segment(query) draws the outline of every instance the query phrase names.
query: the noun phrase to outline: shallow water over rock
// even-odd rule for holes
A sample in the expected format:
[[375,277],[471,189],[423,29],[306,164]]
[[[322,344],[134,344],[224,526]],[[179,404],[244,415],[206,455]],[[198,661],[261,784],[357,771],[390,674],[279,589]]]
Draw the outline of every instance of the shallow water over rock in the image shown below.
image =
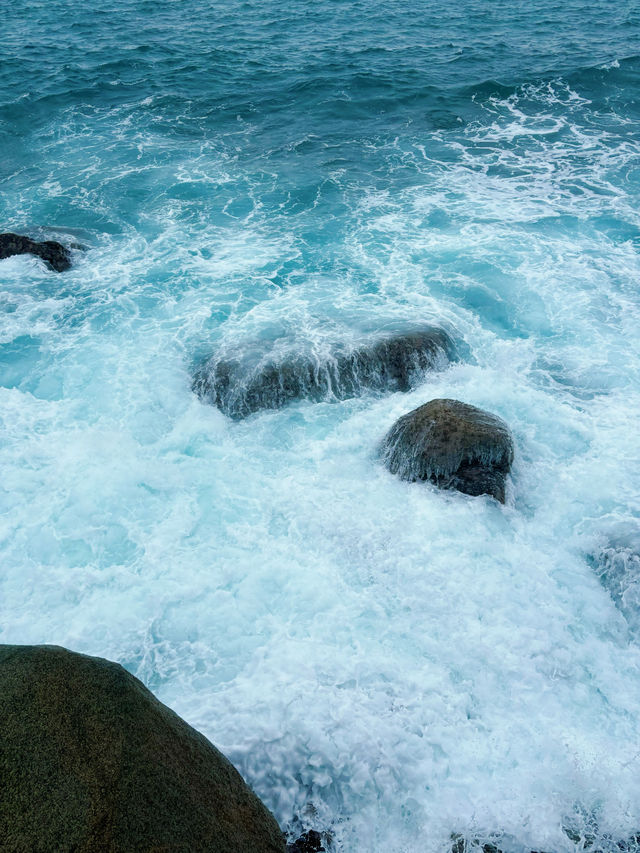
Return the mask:
[[275,360],[268,353],[255,363],[240,359],[211,357],[196,373],[192,388],[201,399],[216,405],[231,418],[240,419],[263,409],[277,409],[296,399],[323,400],[344,400],[366,393],[408,391],[423,379],[427,372],[444,369],[456,356],[453,340],[443,329],[429,328],[402,334],[384,336],[352,349],[337,347],[325,355],[291,355]]

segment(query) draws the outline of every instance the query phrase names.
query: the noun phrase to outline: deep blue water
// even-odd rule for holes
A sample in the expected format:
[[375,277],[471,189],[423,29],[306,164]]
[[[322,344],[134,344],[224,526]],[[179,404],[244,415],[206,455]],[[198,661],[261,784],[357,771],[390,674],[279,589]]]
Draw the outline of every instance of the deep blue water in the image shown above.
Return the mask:
[[[50,642],[120,661],[228,754],[285,828],[329,829],[341,853],[446,853],[452,833],[497,844],[507,853],[592,849],[607,850],[640,830],[640,525],[638,415],[640,411],[640,4],[636,2],[486,2],[231,2],[123,0],[90,3],[17,1],[4,11],[0,45],[0,228],[73,244],[74,268],[58,275],[29,255],[0,261],[0,642]],[[304,401],[234,423],[190,391],[194,366],[217,349],[244,354],[256,347],[315,352],[385,330],[444,323],[459,343],[464,359],[407,394],[371,395],[340,403]],[[378,443],[395,418],[433,397],[455,397],[497,413],[511,425],[517,449],[506,505],[397,481],[379,464]]]

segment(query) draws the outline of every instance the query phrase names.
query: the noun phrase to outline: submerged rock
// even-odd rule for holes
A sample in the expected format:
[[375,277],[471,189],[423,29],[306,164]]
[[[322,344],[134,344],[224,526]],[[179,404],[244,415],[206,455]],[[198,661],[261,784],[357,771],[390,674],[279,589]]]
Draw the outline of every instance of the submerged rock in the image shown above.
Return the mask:
[[504,853],[495,844],[481,841],[477,839],[470,840],[459,834],[453,834],[452,841],[451,853]]
[[513,460],[513,442],[507,425],[496,416],[473,406],[455,400],[435,399],[399,418],[383,441],[383,458],[390,471],[408,481],[427,480],[444,489],[455,489],[469,495],[489,494],[504,504],[505,497],[505,479]]
[[601,582],[626,620],[630,630],[637,640],[640,636],[640,530],[633,524],[627,525],[623,523],[616,525],[609,531],[606,544],[589,557],[589,561],[598,575]]
[[46,241],[38,242],[24,236],[11,233],[2,233],[0,237],[0,259],[4,259],[14,255],[27,254],[32,254],[41,258],[54,270],[60,272],[68,270],[71,266],[71,260],[69,252],[63,245],[56,241]]
[[287,853],[322,853],[327,850],[324,845],[322,835],[318,832],[314,830],[309,830],[294,841],[288,844],[286,849]]
[[53,646],[0,646],[0,849],[6,853],[83,851],[83,853],[177,851],[196,853],[285,853],[285,843],[276,821],[230,763],[212,744],[154,697],[143,684],[116,663],[78,654]]
[[[595,826],[594,831],[576,830],[563,826],[563,831],[569,840],[575,847],[576,853],[587,850],[591,853],[610,853],[614,851],[618,853],[637,853],[640,848],[640,835],[636,834],[623,838],[617,838],[608,833],[600,833]],[[451,838],[452,842],[451,853],[503,853],[503,849],[530,850],[530,853],[544,853],[545,847],[540,847],[532,850],[515,839],[506,837],[498,833],[492,835],[494,840],[489,841],[454,833]]]
[[430,370],[443,369],[455,356],[455,347],[449,335],[440,328],[429,328],[408,333],[384,337],[352,350],[336,349],[325,358],[315,358],[309,355],[289,355],[278,359],[270,354],[250,364],[241,359],[214,357],[205,362],[195,375],[192,388],[200,398],[215,405],[228,416],[239,419],[263,409],[277,409],[296,399],[304,398],[316,401],[349,399],[368,391],[408,391]]

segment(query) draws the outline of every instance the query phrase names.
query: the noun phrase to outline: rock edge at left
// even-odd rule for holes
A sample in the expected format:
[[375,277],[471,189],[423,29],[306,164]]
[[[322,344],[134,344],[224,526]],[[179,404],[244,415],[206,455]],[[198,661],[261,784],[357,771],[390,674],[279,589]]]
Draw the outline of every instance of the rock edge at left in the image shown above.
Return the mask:
[[71,652],[60,647],[0,645],[0,848],[6,853],[106,853],[177,851],[187,853],[285,853],[285,841],[274,818],[227,759],[211,743],[161,702],[137,679],[116,663]]
[[57,241],[35,241],[25,236],[12,233],[1,233],[0,238],[0,259],[8,258],[15,255],[32,254],[44,260],[50,268],[58,272],[67,271],[71,266],[71,259],[69,250]]

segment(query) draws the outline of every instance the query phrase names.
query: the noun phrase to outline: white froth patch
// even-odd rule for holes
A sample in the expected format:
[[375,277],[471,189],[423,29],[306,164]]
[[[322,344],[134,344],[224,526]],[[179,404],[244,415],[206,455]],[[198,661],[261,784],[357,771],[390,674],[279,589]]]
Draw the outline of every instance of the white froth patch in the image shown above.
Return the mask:
[[[304,272],[309,250],[300,234],[260,207],[258,194],[232,229],[213,222],[187,198],[161,199],[136,228],[125,222],[116,236],[99,235],[76,269],[56,279],[35,259],[11,259],[1,264],[2,343],[19,347],[10,387],[0,388],[0,536],[4,570],[0,584],[0,638],[4,642],[53,642],[121,661],[229,755],[284,825],[298,815],[333,831],[345,852],[449,850],[452,830],[474,838],[503,832],[502,850],[576,850],[561,827],[596,825],[619,839],[640,827],[640,646],[585,555],[603,546],[614,523],[632,523],[638,505],[638,255],[632,240],[616,240],[591,220],[612,211],[624,222],[638,222],[620,175],[637,156],[637,147],[579,125],[583,101],[566,89],[522,93],[540,104],[535,115],[519,96],[494,103],[491,122],[469,128],[442,156],[416,139],[403,155],[420,163],[422,183],[404,191],[365,191],[353,201],[339,248],[345,272],[276,277],[285,265]],[[305,401],[234,424],[190,393],[190,363],[197,349],[284,337],[312,346],[384,329],[444,321],[471,350],[468,358],[407,394],[314,405]],[[454,397],[502,416],[514,433],[516,456],[505,505],[393,479],[378,460],[378,444],[396,418],[434,397]],[[154,171],[144,159],[160,141],[144,135],[133,146],[142,159],[126,173],[114,172],[79,195],[79,208],[111,211],[109,194],[138,174],[175,175],[179,184],[234,183],[236,166],[207,149],[186,152],[178,170]],[[68,178],[73,186],[101,173],[100,139],[93,140]],[[61,159],[74,130],[50,143]],[[31,350],[19,350],[22,336],[39,339]]]

